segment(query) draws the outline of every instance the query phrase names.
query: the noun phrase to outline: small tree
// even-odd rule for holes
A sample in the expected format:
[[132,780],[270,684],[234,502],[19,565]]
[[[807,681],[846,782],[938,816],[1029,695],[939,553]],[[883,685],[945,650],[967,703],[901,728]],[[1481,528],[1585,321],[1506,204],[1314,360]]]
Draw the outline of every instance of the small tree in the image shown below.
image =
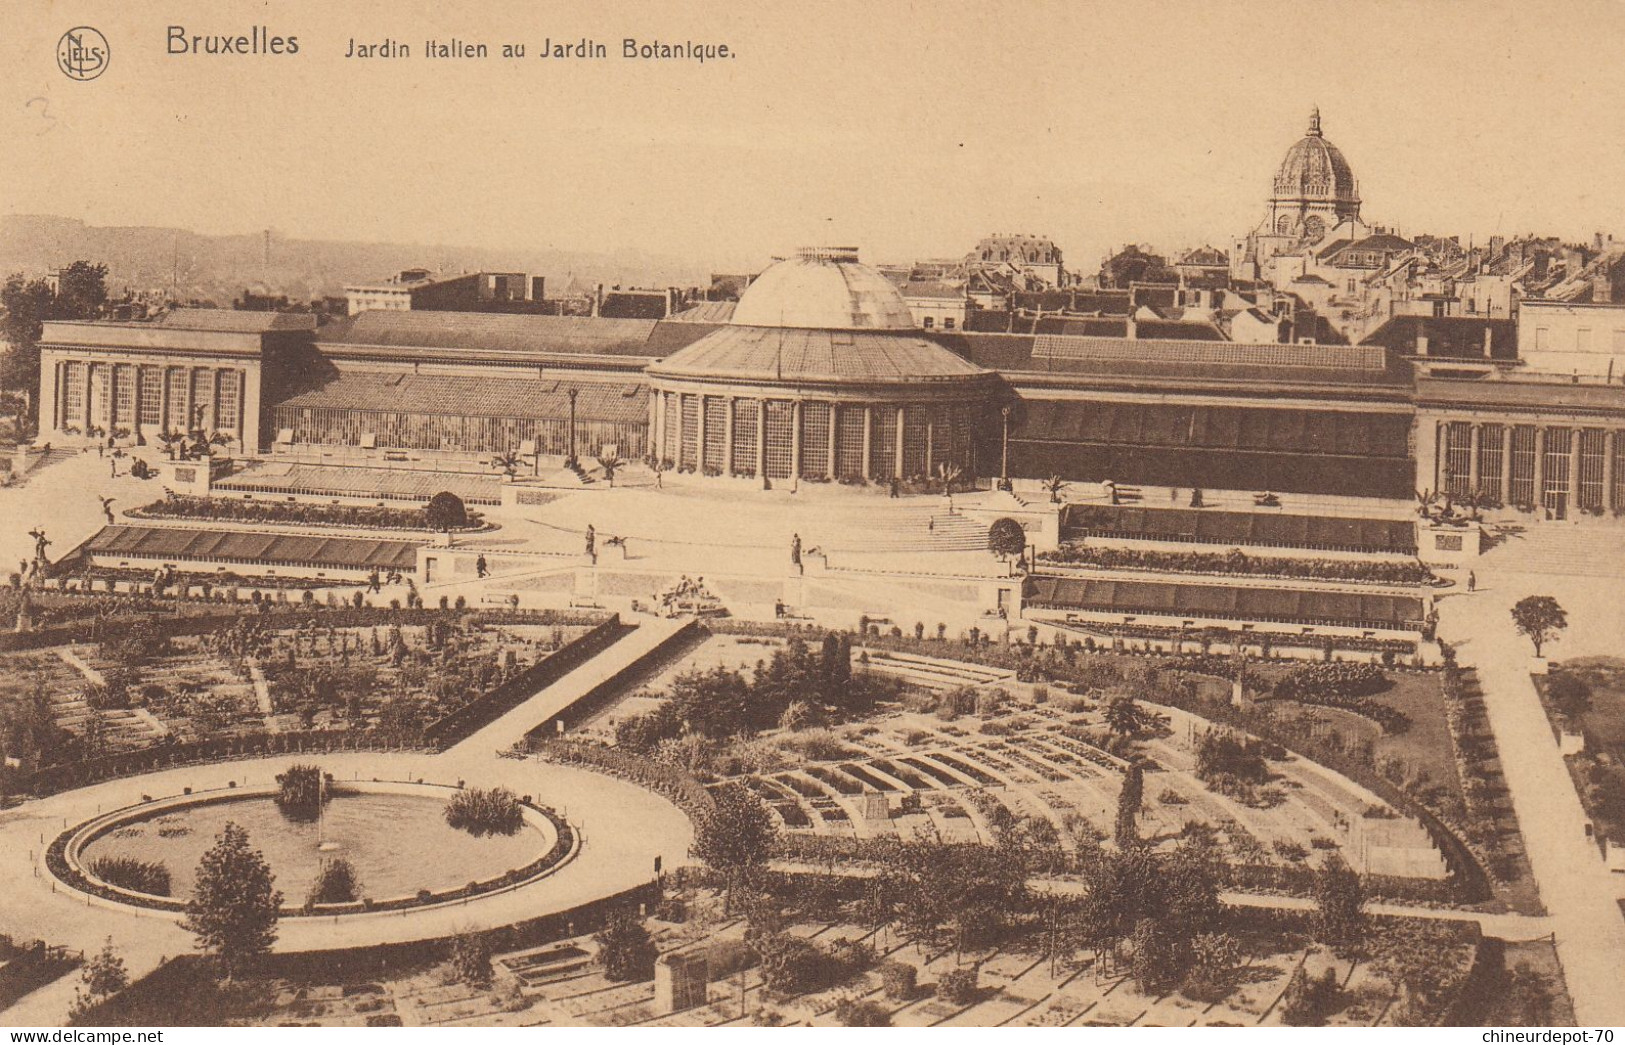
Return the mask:
[[468,521],[466,508],[461,498],[449,491],[441,491],[433,496],[427,503],[424,509],[425,524],[428,528],[449,534],[453,530],[466,527]]
[[248,963],[268,952],[277,937],[276,922],[283,895],[273,887],[275,879],[260,851],[251,848],[246,830],[232,822],[228,822],[212,847],[202,856],[184,927],[196,935],[198,948],[211,953],[223,966],[228,980]]
[[1050,496],[1051,503],[1058,504],[1062,502],[1062,494],[1070,484],[1059,475],[1054,473],[1043,480],[1042,487]]
[[71,1018],[77,1021],[104,1000],[125,988],[129,981],[125,965],[114,949],[110,935],[100,952],[86,962],[82,970],[80,986],[76,988],[75,999],[70,1010]]
[[1316,877],[1315,892],[1317,906],[1314,921],[1314,934],[1318,941],[1341,951],[1356,946],[1362,941],[1365,932],[1364,893],[1358,874],[1336,853],[1327,857]]
[[736,889],[746,876],[766,863],[778,844],[778,832],[770,811],[758,798],[737,784],[728,783],[714,791],[715,809],[701,817],[690,854],[725,877],[727,884],[727,907],[731,911]]
[[350,903],[360,898],[361,888],[359,879],[352,865],[342,857],[325,862],[308,896],[309,904],[322,904]]
[[650,934],[642,921],[631,910],[621,910],[612,915],[606,925],[596,933],[594,938],[599,945],[599,958],[608,979],[620,982],[649,979],[653,977],[657,950]]
[[1140,731],[1142,724],[1142,715],[1136,700],[1130,694],[1119,694],[1108,701],[1104,714],[1106,725],[1111,732],[1123,736],[1133,736]]
[[1543,648],[1547,642],[1556,640],[1558,633],[1567,627],[1566,613],[1552,596],[1532,596],[1521,599],[1511,610],[1511,615],[1518,631],[1531,639],[1537,657],[1543,656]]
[[1026,535],[1020,523],[1006,516],[997,520],[990,526],[988,533],[988,547],[991,552],[1002,559],[1009,559],[1024,553],[1026,546]]

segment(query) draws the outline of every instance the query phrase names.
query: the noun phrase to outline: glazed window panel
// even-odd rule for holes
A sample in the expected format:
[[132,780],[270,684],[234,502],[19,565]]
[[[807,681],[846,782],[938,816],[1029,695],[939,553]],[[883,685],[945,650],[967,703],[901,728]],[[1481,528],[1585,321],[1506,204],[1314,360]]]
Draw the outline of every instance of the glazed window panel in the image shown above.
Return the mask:
[[681,436],[681,412],[680,397],[671,393],[663,393],[664,401],[665,430],[663,440],[664,454],[667,459],[675,463]]
[[167,411],[164,424],[168,430],[184,433],[191,428],[188,403],[188,371],[180,368],[172,368],[168,370],[166,379],[169,391]]
[[241,389],[241,374],[235,370],[224,370],[219,374],[219,400],[217,410],[217,427],[228,432],[234,432],[238,429],[240,421],[238,408]]
[[1467,496],[1471,491],[1471,425],[1466,422],[1453,422],[1445,425],[1444,471],[1442,484],[1446,492],[1455,497]]
[[709,396],[704,398],[705,439],[703,469],[709,472],[713,471],[719,474],[725,471],[728,448],[725,441],[727,436],[726,423],[728,401],[725,397]]
[[1532,426],[1519,425],[1513,428],[1510,479],[1511,500],[1514,505],[1534,505],[1536,501],[1535,482],[1536,431]]
[[767,439],[765,459],[768,478],[790,478],[792,471],[794,416],[792,403],[784,400],[767,400],[766,405],[766,423],[765,430]]
[[1612,435],[1612,479],[1611,506],[1617,511],[1625,507],[1625,433],[1616,430]]
[[822,402],[805,402],[802,409],[802,449],[801,474],[805,477],[821,477],[829,474],[829,440],[832,408],[830,404]]
[[754,475],[756,470],[756,456],[759,401],[754,399],[741,399],[734,402],[734,425],[732,447],[732,473],[742,475]]
[[1603,431],[1594,429],[1579,430],[1579,471],[1576,491],[1579,508],[1596,511],[1603,507],[1603,493],[1605,440]]
[[198,423],[205,427],[210,424],[211,410],[214,400],[214,372],[207,368],[197,368],[192,371],[191,382],[192,407],[194,418],[198,415],[201,407],[201,419]]
[[127,426],[133,423],[134,419],[136,367],[128,364],[119,364],[114,368],[115,408],[113,419],[117,425]]
[[1503,448],[1503,443],[1505,436],[1505,426],[1488,422],[1481,427],[1479,461],[1479,493],[1498,495],[1500,490],[1505,466]]
[[864,411],[862,407],[843,405],[838,408],[836,415],[837,433],[836,456],[836,472],[838,478],[861,478],[863,474],[864,424]]
[[86,364],[75,362],[65,364],[64,379],[64,425],[83,426],[87,420],[85,410],[87,373]]
[[872,422],[870,465],[870,474],[872,478],[882,479],[895,477],[895,457],[897,430],[895,408],[884,404],[874,406],[871,410]]
[[139,369],[139,421],[144,426],[158,426],[163,423],[162,410],[162,393],[163,371],[157,367],[145,366]]
[[917,405],[906,407],[904,412],[903,453],[904,475],[909,477],[923,475],[925,471],[925,452],[927,421],[927,413],[925,408]]
[[975,465],[972,437],[972,422],[971,411],[964,407],[955,407],[952,411],[954,432],[955,462],[968,476],[974,473]]
[[111,418],[111,368],[104,364],[92,365],[89,378],[91,413],[90,423],[104,427],[109,425]]
[[1545,439],[1543,467],[1543,506],[1555,509],[1565,504],[1569,490],[1572,429],[1559,427],[1545,429]]
[[698,440],[699,403],[698,398],[692,395],[684,395],[681,399],[682,432],[678,466],[694,469],[698,466]]

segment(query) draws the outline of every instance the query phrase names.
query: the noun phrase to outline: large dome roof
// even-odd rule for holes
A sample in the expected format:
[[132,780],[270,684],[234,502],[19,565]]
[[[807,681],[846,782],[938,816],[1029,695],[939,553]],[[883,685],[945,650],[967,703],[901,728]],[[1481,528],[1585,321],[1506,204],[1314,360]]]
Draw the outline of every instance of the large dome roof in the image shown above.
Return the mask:
[[895,286],[877,271],[859,263],[856,248],[803,248],[794,257],[778,261],[763,272],[742,295],[730,321],[736,325],[828,329],[875,329],[906,330],[916,327],[910,311]]
[[932,340],[905,333],[731,326],[723,326],[646,369],[650,377],[692,380],[724,380],[787,385],[812,384],[835,385],[916,385],[964,382],[980,383],[991,374]]
[[1274,196],[1277,200],[1288,199],[1332,200],[1344,202],[1358,202],[1357,185],[1350,165],[1339,149],[1323,136],[1318,108],[1312,111],[1306,135],[1289,149],[1275,177]]

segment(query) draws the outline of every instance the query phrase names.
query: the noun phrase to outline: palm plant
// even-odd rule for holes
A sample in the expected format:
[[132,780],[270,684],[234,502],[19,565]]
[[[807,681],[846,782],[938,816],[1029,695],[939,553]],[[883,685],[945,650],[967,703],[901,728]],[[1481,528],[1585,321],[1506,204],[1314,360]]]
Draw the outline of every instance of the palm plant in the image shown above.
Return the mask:
[[627,462],[617,454],[597,456],[596,460],[599,466],[603,471],[607,482],[613,488],[615,474],[617,470],[625,466]]
[[1042,487],[1050,496],[1051,503],[1060,504],[1062,499],[1061,494],[1070,484],[1059,475],[1055,474],[1050,476],[1043,480]]
[[158,439],[170,459],[174,459],[177,452],[186,442],[186,436],[182,433],[166,430],[159,434]]
[[507,478],[511,479],[515,477],[521,463],[518,453],[513,449],[506,449],[493,456],[491,465],[502,472]]

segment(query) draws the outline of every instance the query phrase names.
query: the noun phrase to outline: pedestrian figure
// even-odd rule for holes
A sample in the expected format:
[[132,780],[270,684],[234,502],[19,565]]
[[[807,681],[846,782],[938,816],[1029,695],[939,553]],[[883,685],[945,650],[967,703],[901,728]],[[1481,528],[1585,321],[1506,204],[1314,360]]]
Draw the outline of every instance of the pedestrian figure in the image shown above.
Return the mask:
[[478,578],[485,578],[488,574],[488,565],[485,556],[482,554],[476,558],[476,570]]
[[928,520],[928,532],[934,533],[934,516],[930,516]]
[[1467,582],[1467,590],[1473,593],[1476,589],[1476,575],[1473,571],[1469,571]]
[[596,532],[593,524],[588,524],[585,531],[585,550],[587,555],[596,558]]
[[790,557],[793,565],[800,566],[802,562],[802,541],[798,533],[793,533],[790,550]]

